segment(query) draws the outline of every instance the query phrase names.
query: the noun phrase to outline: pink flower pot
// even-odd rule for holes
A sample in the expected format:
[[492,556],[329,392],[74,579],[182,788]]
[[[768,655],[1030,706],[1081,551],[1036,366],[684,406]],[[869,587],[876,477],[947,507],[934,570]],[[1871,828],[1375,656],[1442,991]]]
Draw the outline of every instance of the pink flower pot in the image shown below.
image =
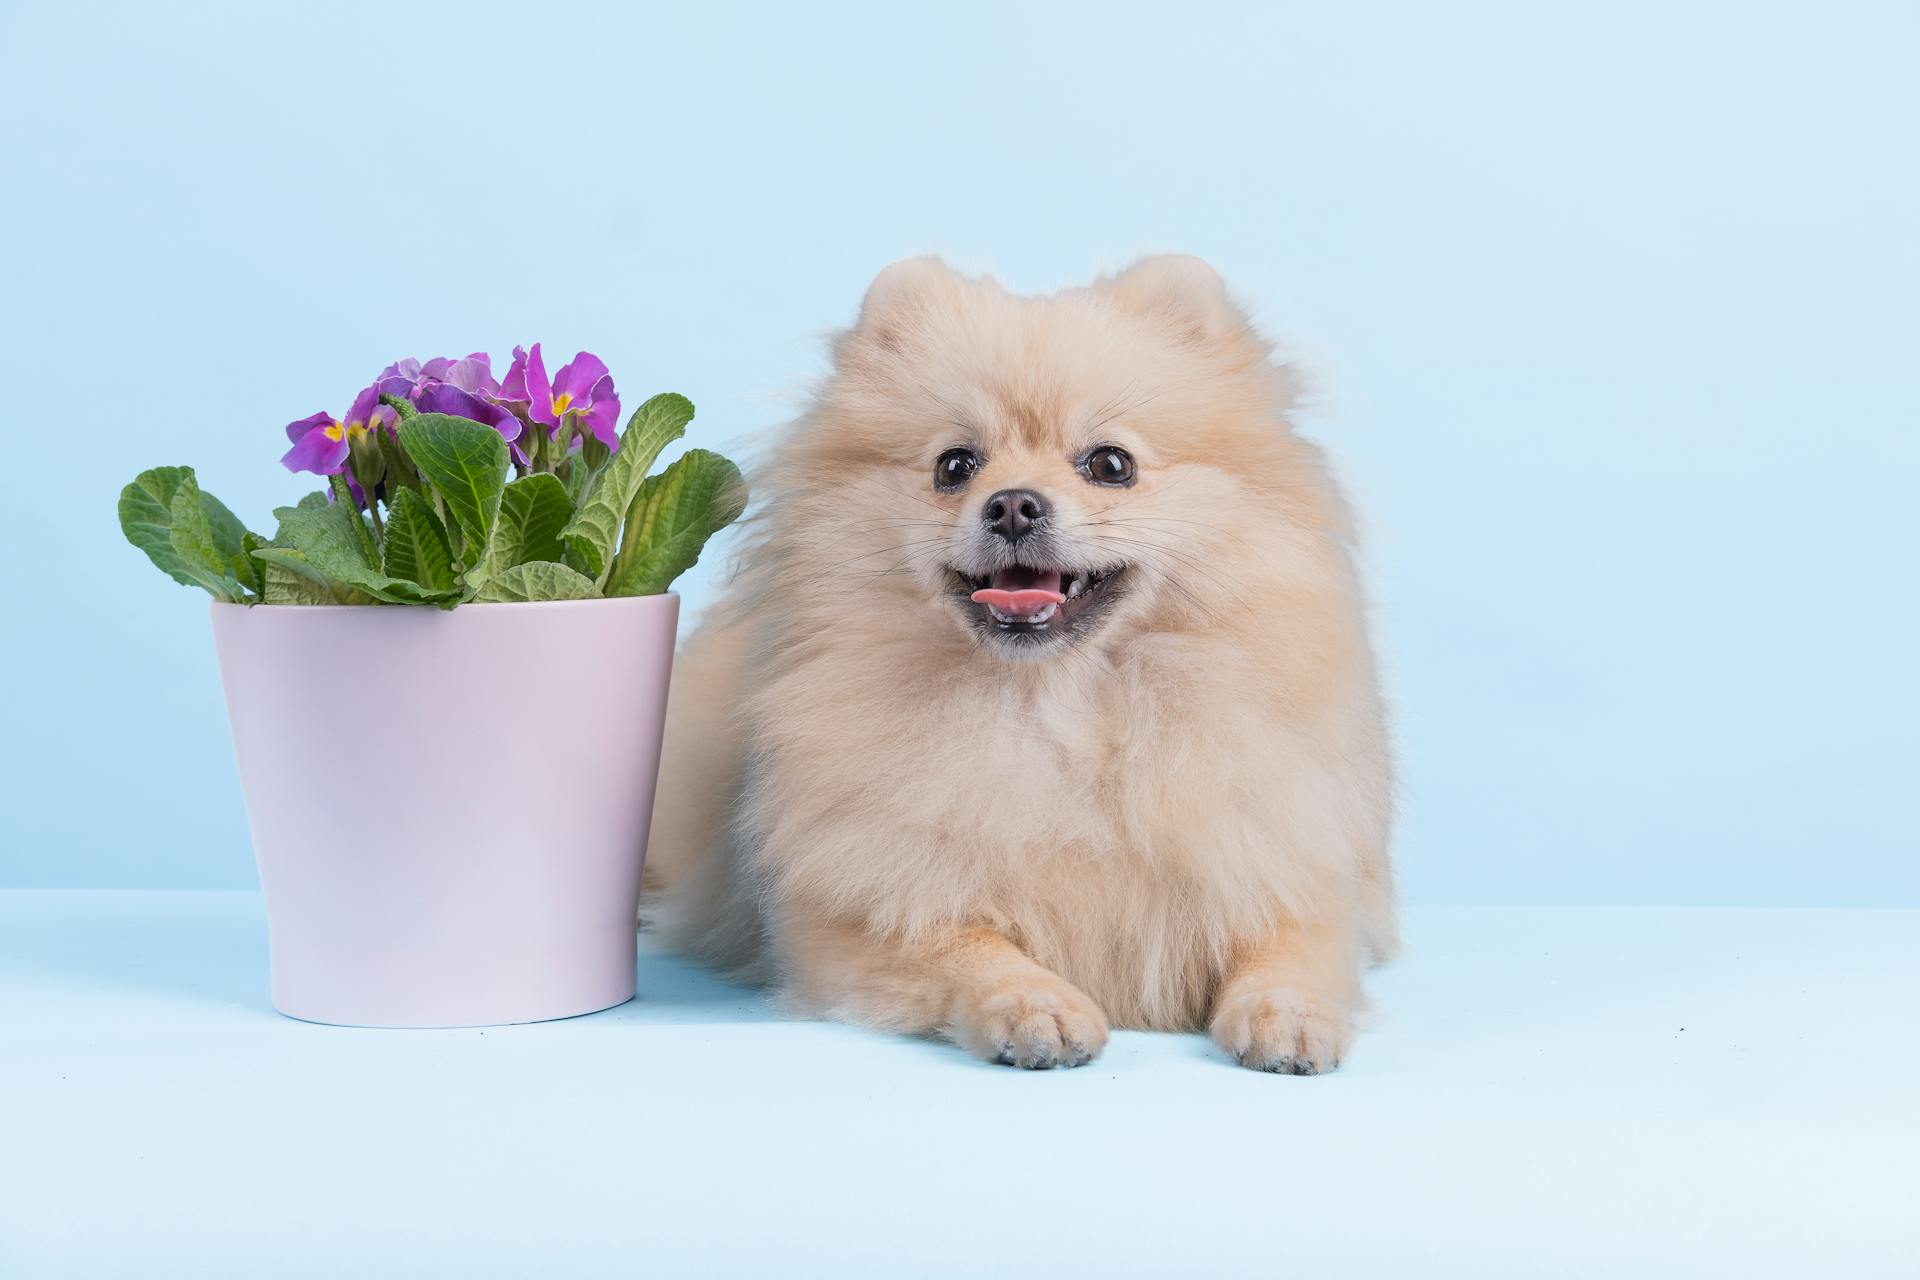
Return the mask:
[[424,607],[212,606],[213,629],[269,923],[273,1005],[295,1019],[362,1026],[469,1026],[560,1019],[617,1005],[633,997],[637,900],[660,751],[679,600],[669,595],[575,602],[466,605],[450,612]]

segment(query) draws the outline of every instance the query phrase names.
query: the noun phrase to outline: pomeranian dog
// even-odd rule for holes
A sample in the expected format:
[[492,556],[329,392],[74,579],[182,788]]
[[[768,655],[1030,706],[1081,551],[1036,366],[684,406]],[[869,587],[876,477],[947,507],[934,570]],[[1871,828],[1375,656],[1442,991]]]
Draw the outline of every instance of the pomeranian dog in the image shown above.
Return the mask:
[[1362,968],[1395,948],[1395,901],[1388,849],[1392,766],[1342,500],[1317,451],[1290,427],[1295,388],[1206,263],[1156,256],[1088,287],[1028,298],[921,258],[883,270],[835,350],[833,373],[757,475],[755,516],[732,584],[678,659],[648,865],[651,912],[683,949],[775,985],[801,1011],[901,1032],[942,1035],[985,1059],[1030,1068],[1083,1065],[1101,1051],[1111,1027],[1207,1030],[1238,1062],[1263,1071],[1313,1075],[1341,1063],[1362,1004]]

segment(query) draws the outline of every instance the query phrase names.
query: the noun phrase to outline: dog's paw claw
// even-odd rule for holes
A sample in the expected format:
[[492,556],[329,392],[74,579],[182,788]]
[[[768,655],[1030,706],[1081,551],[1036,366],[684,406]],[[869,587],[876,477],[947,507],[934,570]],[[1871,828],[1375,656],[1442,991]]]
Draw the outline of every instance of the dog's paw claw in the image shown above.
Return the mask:
[[1216,1009],[1211,1028],[1214,1040],[1244,1067],[1275,1074],[1312,1075],[1337,1069],[1351,1039],[1351,1025],[1345,1011],[1289,988],[1243,990],[1226,994]]
[[968,1026],[957,1029],[956,1037],[969,1046],[988,1049],[980,1055],[998,1063],[1030,1070],[1083,1066],[1103,1049],[1108,1035],[1104,1014],[1082,993],[1061,979],[1032,981],[999,990],[980,1001]]

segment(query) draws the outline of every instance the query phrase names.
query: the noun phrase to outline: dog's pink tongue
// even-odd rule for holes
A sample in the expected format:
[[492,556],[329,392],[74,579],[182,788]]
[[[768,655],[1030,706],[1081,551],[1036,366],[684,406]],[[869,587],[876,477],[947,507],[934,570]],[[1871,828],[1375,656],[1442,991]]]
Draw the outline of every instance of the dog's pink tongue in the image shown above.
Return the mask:
[[990,586],[976,591],[971,595],[973,601],[990,605],[1004,613],[1021,616],[1035,614],[1049,605],[1063,603],[1066,597],[1061,590],[1063,576],[1057,571],[1043,571],[1020,566],[1014,566],[994,573]]

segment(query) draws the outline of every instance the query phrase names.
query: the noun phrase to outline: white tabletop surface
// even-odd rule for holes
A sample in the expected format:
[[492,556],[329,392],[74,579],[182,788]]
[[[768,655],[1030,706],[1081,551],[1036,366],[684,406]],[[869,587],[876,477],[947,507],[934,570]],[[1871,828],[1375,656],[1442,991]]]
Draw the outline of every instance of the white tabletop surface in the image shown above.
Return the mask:
[[1344,1070],[1323,1078],[1265,1077],[1231,1065],[1201,1037],[1121,1032],[1092,1067],[1036,1074],[974,1062],[949,1046],[778,1018],[760,997],[644,947],[635,1002],[588,1018],[491,1030],[379,1031],[308,1026],[267,1007],[263,911],[249,893],[0,892],[0,1277],[971,1276],[1709,1276],[1920,1276],[1920,911],[1415,908],[1406,958],[1376,978],[1378,1017]]

